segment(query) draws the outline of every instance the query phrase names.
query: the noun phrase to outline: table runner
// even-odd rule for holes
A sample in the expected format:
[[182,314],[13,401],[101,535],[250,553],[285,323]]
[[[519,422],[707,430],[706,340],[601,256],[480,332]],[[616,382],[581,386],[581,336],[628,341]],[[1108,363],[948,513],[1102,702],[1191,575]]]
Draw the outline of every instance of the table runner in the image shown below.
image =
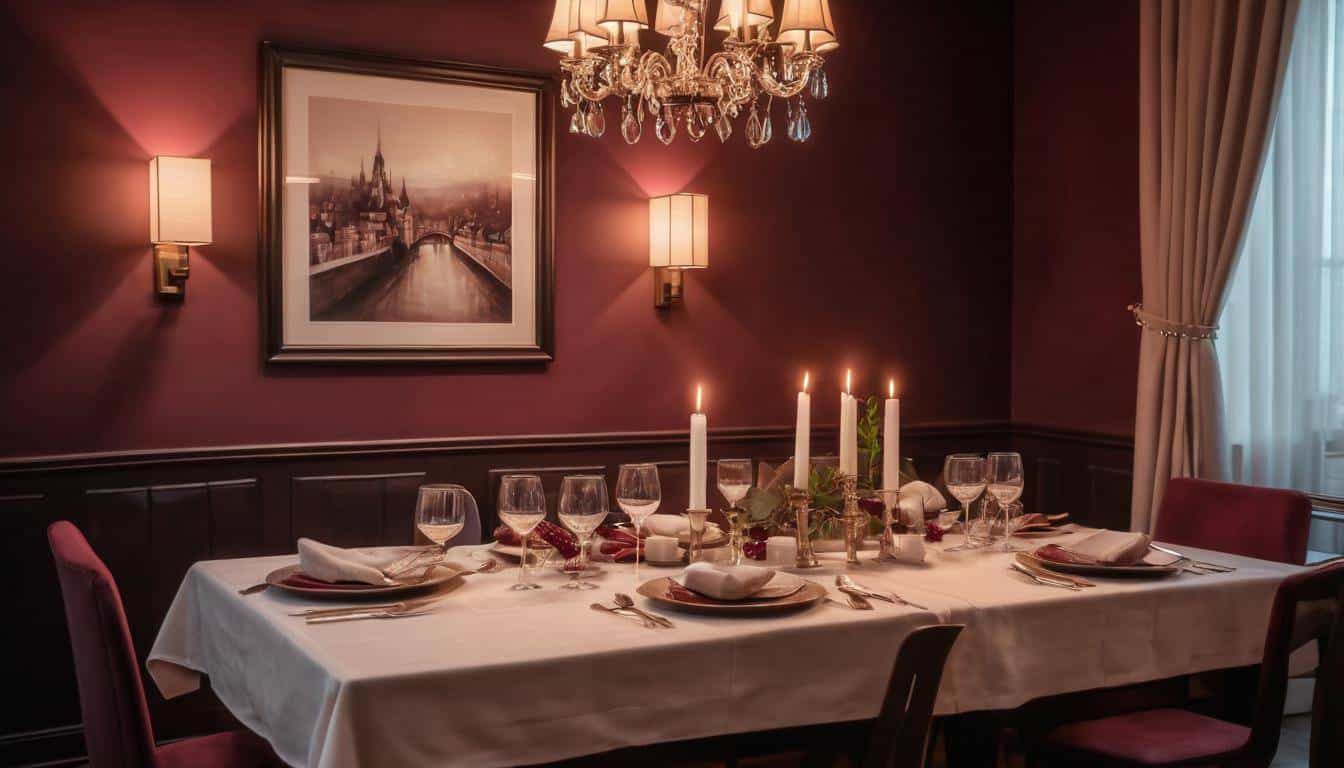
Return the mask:
[[[552,589],[565,578],[552,570],[540,579],[546,590],[517,593],[507,589],[516,571],[469,576],[428,616],[310,626],[286,613],[312,604],[272,590],[247,597],[236,593],[295,556],[202,562],[193,566],[175,598],[149,657],[150,675],[169,698],[193,690],[204,672],[218,697],[244,724],[270,741],[282,759],[295,766],[512,765],[550,761],[634,745],[875,717],[898,646],[913,628],[934,622],[967,624],[949,659],[936,709],[939,714],[1013,708],[1035,698],[1258,662],[1274,589],[1296,567],[1186,548],[1194,556],[1239,567],[1235,574],[1176,577],[1155,581],[1101,579],[1097,588],[1076,593],[1032,584],[1008,571],[1009,554],[978,551],[955,555],[934,550],[925,566],[865,566],[851,573],[867,587],[895,589],[931,611],[882,604],[868,613],[828,604],[783,617],[735,618],[670,613],[678,628],[656,632],[588,609],[588,603],[636,590],[632,566],[608,565],[597,581],[601,590],[575,592]],[[831,589],[843,555],[823,555],[823,569],[805,574]],[[644,567],[645,579],[675,572]],[[458,548],[451,556],[467,560],[473,548]]]

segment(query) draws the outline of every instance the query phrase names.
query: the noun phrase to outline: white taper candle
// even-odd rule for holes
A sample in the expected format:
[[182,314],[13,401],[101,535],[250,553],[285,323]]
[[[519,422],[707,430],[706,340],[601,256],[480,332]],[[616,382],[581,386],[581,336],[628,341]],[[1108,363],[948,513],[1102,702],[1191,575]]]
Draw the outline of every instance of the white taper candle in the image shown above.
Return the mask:
[[893,490],[900,488],[900,400],[894,396],[894,379],[889,384],[889,397],[885,400],[883,434],[883,467],[882,488]]
[[689,509],[706,509],[707,455],[707,417],[702,411],[702,388],[697,385],[696,402],[696,411],[690,416],[690,444],[689,467],[690,482],[689,493]]
[[810,395],[807,391],[808,387],[809,375],[805,373],[802,389],[798,394],[795,436],[793,488],[805,491],[809,488],[810,458]]

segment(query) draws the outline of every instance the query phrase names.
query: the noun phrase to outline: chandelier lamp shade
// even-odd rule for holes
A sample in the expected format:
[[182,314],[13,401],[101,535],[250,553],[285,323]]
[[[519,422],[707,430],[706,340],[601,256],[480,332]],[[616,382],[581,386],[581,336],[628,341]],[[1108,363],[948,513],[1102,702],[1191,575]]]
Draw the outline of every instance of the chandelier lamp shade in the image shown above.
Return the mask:
[[[620,130],[627,143],[638,143],[649,117],[657,140],[670,145],[681,131],[695,143],[712,131],[724,143],[732,136],[735,120],[745,116],[744,135],[751,148],[759,148],[773,138],[772,112],[776,101],[783,101],[788,139],[805,143],[813,134],[804,96],[820,101],[830,93],[822,56],[840,47],[828,0],[785,0],[777,17],[772,0],[656,0],[651,24],[648,0],[557,0],[544,46],[561,55],[561,104],[572,109],[569,131],[596,138],[606,134],[606,101],[616,101],[620,110]],[[642,49],[641,32],[648,30],[667,39],[665,51]],[[726,33],[719,51],[708,53],[707,29]]]

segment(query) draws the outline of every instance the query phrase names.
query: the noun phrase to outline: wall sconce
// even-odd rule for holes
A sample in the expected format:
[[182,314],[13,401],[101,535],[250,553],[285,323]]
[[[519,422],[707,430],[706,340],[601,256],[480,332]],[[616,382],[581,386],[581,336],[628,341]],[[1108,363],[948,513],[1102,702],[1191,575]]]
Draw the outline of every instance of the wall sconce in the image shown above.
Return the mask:
[[211,162],[208,158],[157,156],[150,161],[150,240],[154,247],[154,278],[156,295],[162,298],[181,300],[185,298],[185,283],[189,276],[189,246],[209,245],[212,241]]
[[654,275],[654,303],[656,307],[666,308],[683,299],[683,270],[708,268],[708,196],[702,194],[680,193],[649,199],[650,249],[649,256]]

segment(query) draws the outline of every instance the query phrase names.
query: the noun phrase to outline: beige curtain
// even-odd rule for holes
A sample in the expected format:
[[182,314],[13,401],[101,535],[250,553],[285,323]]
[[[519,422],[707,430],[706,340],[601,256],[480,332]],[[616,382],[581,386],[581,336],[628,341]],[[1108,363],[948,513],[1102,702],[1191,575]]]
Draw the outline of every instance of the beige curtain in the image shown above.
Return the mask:
[[1207,338],[1218,318],[1257,184],[1299,0],[1143,0],[1140,35],[1140,216],[1143,302],[1134,315],[1143,328],[1140,353],[1132,510],[1132,529],[1152,531],[1167,480],[1181,475],[1221,479],[1225,464],[1220,383],[1213,343]]

